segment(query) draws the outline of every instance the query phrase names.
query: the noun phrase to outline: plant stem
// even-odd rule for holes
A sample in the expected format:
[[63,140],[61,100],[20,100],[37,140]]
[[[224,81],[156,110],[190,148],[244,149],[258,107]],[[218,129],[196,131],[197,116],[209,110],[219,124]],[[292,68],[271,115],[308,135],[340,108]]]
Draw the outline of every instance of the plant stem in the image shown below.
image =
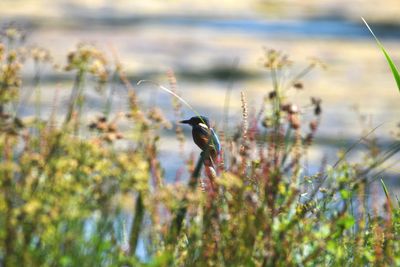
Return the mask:
[[41,111],[40,103],[41,97],[40,78],[40,69],[38,61],[34,61],[34,68],[35,72],[34,79],[35,100],[35,113],[37,121],[38,122],[40,121]]
[[135,212],[135,216],[134,220],[132,224],[131,232],[129,242],[130,247],[130,251],[134,254],[136,250],[143,221],[144,215],[144,208],[142,196],[142,193],[139,192],[139,193],[136,200]]
[[[183,219],[185,218],[187,211],[188,200],[186,196],[181,202],[181,206],[177,212],[175,217],[172,222],[167,240],[170,244],[176,241],[180,233],[182,227]],[[191,192],[195,190],[197,186],[198,180],[200,176],[204,158],[204,154],[202,153],[201,153],[196,165],[195,169],[189,181],[188,186],[189,191]]]
[[116,86],[115,83],[118,77],[118,73],[116,70],[113,74],[109,91],[108,97],[107,97],[104,109],[104,115],[107,119],[112,109],[112,102],[114,94],[116,90]]
[[[74,85],[71,94],[67,114],[65,119],[64,124],[68,124],[71,120],[77,104],[80,106],[79,108],[79,112],[81,111],[81,106],[82,108],[83,103],[78,104],[79,100],[82,96],[84,77],[85,72],[84,68],[83,68],[78,71],[78,72],[75,78]],[[79,126],[79,123],[75,124]]]

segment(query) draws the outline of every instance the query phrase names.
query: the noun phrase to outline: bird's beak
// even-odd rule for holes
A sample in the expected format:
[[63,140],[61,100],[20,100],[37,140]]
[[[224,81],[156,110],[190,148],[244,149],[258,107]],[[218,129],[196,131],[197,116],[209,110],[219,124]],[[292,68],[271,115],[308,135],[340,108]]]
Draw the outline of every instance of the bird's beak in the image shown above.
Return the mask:
[[180,123],[187,124],[191,123],[190,122],[190,120],[183,120],[181,121],[180,122]]

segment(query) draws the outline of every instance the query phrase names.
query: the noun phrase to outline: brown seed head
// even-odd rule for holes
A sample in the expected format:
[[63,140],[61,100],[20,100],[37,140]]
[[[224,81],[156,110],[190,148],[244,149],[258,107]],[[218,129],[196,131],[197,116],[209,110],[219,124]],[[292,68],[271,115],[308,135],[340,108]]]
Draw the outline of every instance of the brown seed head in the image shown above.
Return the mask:
[[295,82],[293,85],[294,88],[300,90],[304,88],[303,83],[301,82]]
[[314,120],[310,122],[309,126],[311,130],[311,131],[315,132],[316,131],[318,126],[318,122],[315,120]]

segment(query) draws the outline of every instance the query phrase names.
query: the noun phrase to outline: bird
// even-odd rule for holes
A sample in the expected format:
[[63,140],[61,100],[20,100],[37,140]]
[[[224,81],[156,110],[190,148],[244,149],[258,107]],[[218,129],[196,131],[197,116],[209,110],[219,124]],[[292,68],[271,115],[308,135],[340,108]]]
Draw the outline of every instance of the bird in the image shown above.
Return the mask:
[[205,152],[204,159],[210,158],[211,164],[214,165],[217,161],[221,151],[221,145],[218,136],[210,125],[209,120],[206,116],[194,116],[187,120],[180,121],[180,123],[189,124],[192,128],[192,135],[194,143],[201,149],[204,154]]

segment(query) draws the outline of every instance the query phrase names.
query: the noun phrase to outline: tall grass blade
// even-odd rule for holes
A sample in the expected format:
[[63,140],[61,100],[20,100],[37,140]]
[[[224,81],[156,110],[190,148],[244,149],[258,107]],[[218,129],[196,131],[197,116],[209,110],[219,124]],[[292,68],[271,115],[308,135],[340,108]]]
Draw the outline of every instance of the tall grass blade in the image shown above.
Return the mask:
[[380,179],[382,186],[383,189],[386,197],[387,199],[387,201],[390,211],[392,211],[392,202],[387,188],[383,180],[381,179]]
[[387,52],[382,44],[376,36],[366,21],[362,18],[363,21],[375,39],[378,45],[382,51],[389,65],[398,87],[400,93],[400,74],[395,64]]

